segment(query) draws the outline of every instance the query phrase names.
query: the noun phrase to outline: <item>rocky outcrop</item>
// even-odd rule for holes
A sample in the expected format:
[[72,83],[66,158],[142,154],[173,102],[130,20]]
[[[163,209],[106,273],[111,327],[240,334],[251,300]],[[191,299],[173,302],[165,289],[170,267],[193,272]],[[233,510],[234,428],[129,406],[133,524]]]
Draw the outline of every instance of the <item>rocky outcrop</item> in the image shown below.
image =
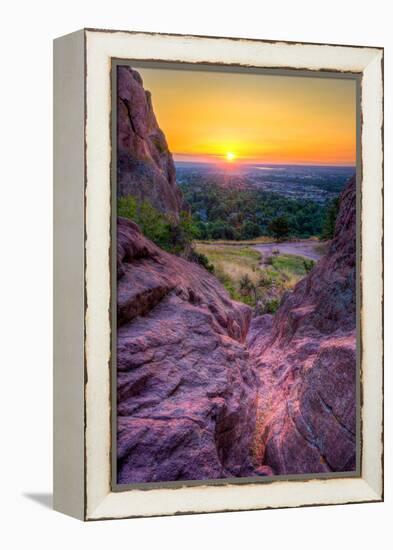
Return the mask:
[[259,379],[249,360],[245,340],[251,316],[249,307],[231,300],[216,278],[200,267],[163,251],[145,238],[133,222],[120,218],[118,222],[118,346],[117,354],[118,382],[118,483],[208,479],[249,475],[253,470],[249,452],[253,444]]
[[183,202],[181,191],[177,186],[174,163],[164,134],[159,127],[153,110],[150,92],[144,90],[142,78],[138,72],[127,66],[118,66],[117,71],[117,172],[118,196],[132,195],[141,201],[147,200],[159,211],[170,216],[174,223],[178,220]]
[[356,186],[354,177],[348,184],[341,197],[340,208],[335,234],[327,253],[308,276],[298,283],[293,292],[287,295],[274,318],[264,316],[253,320],[248,337],[251,361],[259,370],[260,384],[255,447],[255,461],[270,468],[274,474],[294,474],[354,470],[356,463],[356,303],[355,299],[356,253]]
[[355,180],[351,180],[343,194],[334,238],[325,257],[286,297],[275,316],[266,315],[254,318],[250,324],[251,310],[246,305],[231,301],[217,279],[202,268],[163,251],[145,238],[133,222],[119,218],[118,223],[118,483],[127,483],[159,481],[216,479],[238,476],[341,472],[354,470],[356,465],[356,374],[355,239]]

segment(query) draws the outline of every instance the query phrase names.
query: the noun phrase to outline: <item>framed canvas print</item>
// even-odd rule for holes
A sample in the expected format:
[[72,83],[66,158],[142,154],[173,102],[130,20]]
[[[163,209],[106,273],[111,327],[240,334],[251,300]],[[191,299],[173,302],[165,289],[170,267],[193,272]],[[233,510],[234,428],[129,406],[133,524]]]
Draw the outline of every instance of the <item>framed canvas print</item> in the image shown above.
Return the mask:
[[55,328],[54,335],[54,503],[56,510],[86,520],[382,501],[383,497],[383,264],[383,48],[296,43],[85,29],[55,40],[54,51]]

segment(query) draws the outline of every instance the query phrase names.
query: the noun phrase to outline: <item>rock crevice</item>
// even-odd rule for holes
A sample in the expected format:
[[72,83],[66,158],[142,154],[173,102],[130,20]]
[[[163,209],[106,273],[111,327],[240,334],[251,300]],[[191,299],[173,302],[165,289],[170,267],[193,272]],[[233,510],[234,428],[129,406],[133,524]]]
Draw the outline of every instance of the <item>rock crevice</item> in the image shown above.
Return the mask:
[[249,361],[248,351],[244,343],[251,317],[251,309],[243,304],[231,301],[215,277],[199,266],[162,251],[144,237],[133,222],[119,218],[118,223],[118,352],[118,482],[123,483],[176,480],[181,479],[209,479],[249,475],[254,470],[249,453],[254,435],[258,380],[256,371]]
[[252,319],[249,307],[231,300],[216,278],[200,267],[163,251],[144,237],[133,222],[120,218],[118,224],[118,447],[119,451],[118,478],[119,483],[219,478],[256,475],[311,473],[354,470],[356,462],[356,338],[354,273],[355,267],[355,223],[354,200],[355,186],[353,180],[343,193],[336,234],[326,255],[309,275],[305,277],[285,299],[274,317],[266,315]]
[[266,331],[267,321],[256,318],[252,321],[248,338],[251,362],[257,367],[260,379],[260,391],[265,397],[259,401],[259,415],[265,419],[260,434],[256,433],[262,463],[270,467],[275,474],[312,473],[327,471],[353,471],[356,465],[356,303],[355,291],[356,265],[356,185],[354,177],[348,183],[341,196],[339,213],[334,237],[326,254],[308,276],[298,283],[293,292],[287,295],[274,318],[270,320],[271,328]]
[[[118,323],[117,378],[118,434],[118,483],[214,479],[256,475],[295,474],[354,470],[356,463],[356,251],[356,187],[354,177],[342,193],[336,231],[327,253],[313,270],[284,299],[275,316],[265,315],[251,319],[252,311],[248,306],[232,301],[217,279],[200,266],[163,251],[147,239],[133,222],[119,217],[117,231],[117,285]],[[176,184],[175,167],[164,135],[157,123],[149,93],[145,91],[140,74],[126,65],[118,68],[117,164],[119,196],[131,195],[141,201],[147,200],[176,224],[184,207],[181,193]]]

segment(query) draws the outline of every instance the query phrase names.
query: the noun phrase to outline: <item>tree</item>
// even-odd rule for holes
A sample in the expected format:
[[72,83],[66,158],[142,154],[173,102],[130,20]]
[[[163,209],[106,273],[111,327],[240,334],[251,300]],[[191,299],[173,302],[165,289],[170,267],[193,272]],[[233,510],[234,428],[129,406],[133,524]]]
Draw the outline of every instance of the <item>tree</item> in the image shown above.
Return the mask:
[[165,215],[161,213],[151,205],[151,203],[146,200],[139,205],[135,221],[139,224],[144,235],[157,244],[162,248],[166,250],[170,250],[172,245],[171,232],[172,227]]
[[244,239],[251,239],[259,236],[260,234],[260,228],[258,224],[252,221],[248,220],[242,225],[241,230],[241,237]]
[[136,223],[144,235],[165,250],[172,251],[174,244],[172,234],[172,225],[167,217],[152,206],[150,202],[146,200],[142,202],[138,202],[136,198],[130,195],[118,198],[118,215],[130,219]]
[[178,220],[163,213],[158,210],[147,200],[140,202],[133,196],[127,196],[118,198],[118,215],[133,220],[139,227],[143,234],[161,248],[174,254],[181,255],[192,261],[199,263],[210,271],[214,268],[208,262],[207,258],[201,257],[193,248],[192,243],[194,239],[200,236],[200,222],[192,216],[190,212],[186,211],[181,212]]
[[[209,181],[203,174],[199,174],[180,185],[184,193],[185,201],[190,205],[192,213],[200,213],[200,219],[205,225],[209,238],[250,239],[256,236],[273,234],[267,230],[269,222],[278,217],[286,218],[289,229],[288,236],[305,238],[321,234],[323,220],[326,210],[326,204],[315,202],[307,198],[290,198],[281,196],[277,194],[255,189],[242,190],[221,186]],[[211,237],[210,228],[217,222],[221,225],[221,229],[215,227],[214,234],[221,233],[221,237]],[[228,230],[224,231],[221,224],[229,225],[232,229],[232,233]],[[326,190],[331,190],[330,185]]]
[[236,236],[236,232],[233,227],[232,227],[223,220],[218,220],[208,224],[208,233],[210,238],[215,239],[234,239]]
[[193,218],[190,212],[186,211],[182,211],[180,214],[180,218],[178,223],[172,222],[170,226],[170,246],[169,250],[171,253],[181,255],[193,261],[199,262],[193,252],[192,243],[194,239],[200,237],[200,230],[197,222]]
[[137,206],[137,201],[135,197],[131,196],[123,196],[118,199],[118,216],[127,218],[132,220],[136,222]]
[[269,232],[274,235],[275,239],[282,239],[289,234],[289,225],[286,217],[280,216],[275,218],[269,223],[268,228]]
[[339,198],[337,197],[331,201],[327,208],[325,216],[322,227],[321,236],[322,240],[329,240],[333,238],[334,234],[336,221],[339,210]]

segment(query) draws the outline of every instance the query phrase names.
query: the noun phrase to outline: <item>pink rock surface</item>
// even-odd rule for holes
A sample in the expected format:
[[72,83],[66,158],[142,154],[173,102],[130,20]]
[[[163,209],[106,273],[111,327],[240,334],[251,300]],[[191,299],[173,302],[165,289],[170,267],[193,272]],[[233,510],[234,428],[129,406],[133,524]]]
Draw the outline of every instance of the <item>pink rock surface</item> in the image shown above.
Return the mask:
[[[276,315],[265,315],[251,319],[251,308],[231,300],[218,280],[198,265],[164,252],[144,237],[133,222],[119,218],[118,223],[118,377],[118,483],[213,479],[240,476],[264,476],[354,470],[356,462],[355,426],[356,350],[355,293],[356,251],[355,228],[356,214],[355,179],[351,179],[342,195],[335,235],[326,254],[312,271],[285,298]],[[118,194],[146,200],[176,223],[184,206],[181,193],[176,184],[175,168],[165,137],[156,120],[149,92],[145,91],[140,73],[127,66],[119,66],[117,75],[118,95],[117,135],[118,141]]]
[[255,369],[249,361],[245,340],[251,316],[249,307],[231,300],[216,278],[200,267],[163,251],[145,238],[133,222],[120,218],[118,224],[118,483],[208,479],[249,475],[253,471],[250,456],[254,433],[258,385],[259,381]]
[[156,208],[163,213],[168,214],[176,221],[183,206],[182,194],[176,183],[175,167],[172,156],[169,151],[165,136],[159,127],[153,110],[150,92],[144,90],[142,78],[138,72],[128,66],[118,66],[117,73],[118,98],[117,105],[117,170],[118,192],[119,196],[132,195],[142,201],[147,199]]
[[270,467],[275,474],[291,474],[354,470],[356,463],[355,425],[356,413],[356,308],[355,304],[356,246],[355,234],[356,224],[356,187],[354,177],[342,193],[335,235],[326,254],[308,276],[298,283],[293,292],[287,295],[274,318],[270,329],[271,320],[266,316],[252,320],[248,338],[250,360],[259,370],[260,383],[255,448],[256,459],[260,464]]
[[241,476],[353,471],[356,464],[356,422],[355,221],[355,180],[349,183],[342,196],[336,232],[326,255],[310,273],[287,295],[275,316],[267,315],[254,318],[250,325],[251,310],[245,305],[232,301],[215,277],[199,266],[162,251],[142,235],[134,223],[122,218],[118,222],[118,482],[123,483],[181,480],[199,480]]

